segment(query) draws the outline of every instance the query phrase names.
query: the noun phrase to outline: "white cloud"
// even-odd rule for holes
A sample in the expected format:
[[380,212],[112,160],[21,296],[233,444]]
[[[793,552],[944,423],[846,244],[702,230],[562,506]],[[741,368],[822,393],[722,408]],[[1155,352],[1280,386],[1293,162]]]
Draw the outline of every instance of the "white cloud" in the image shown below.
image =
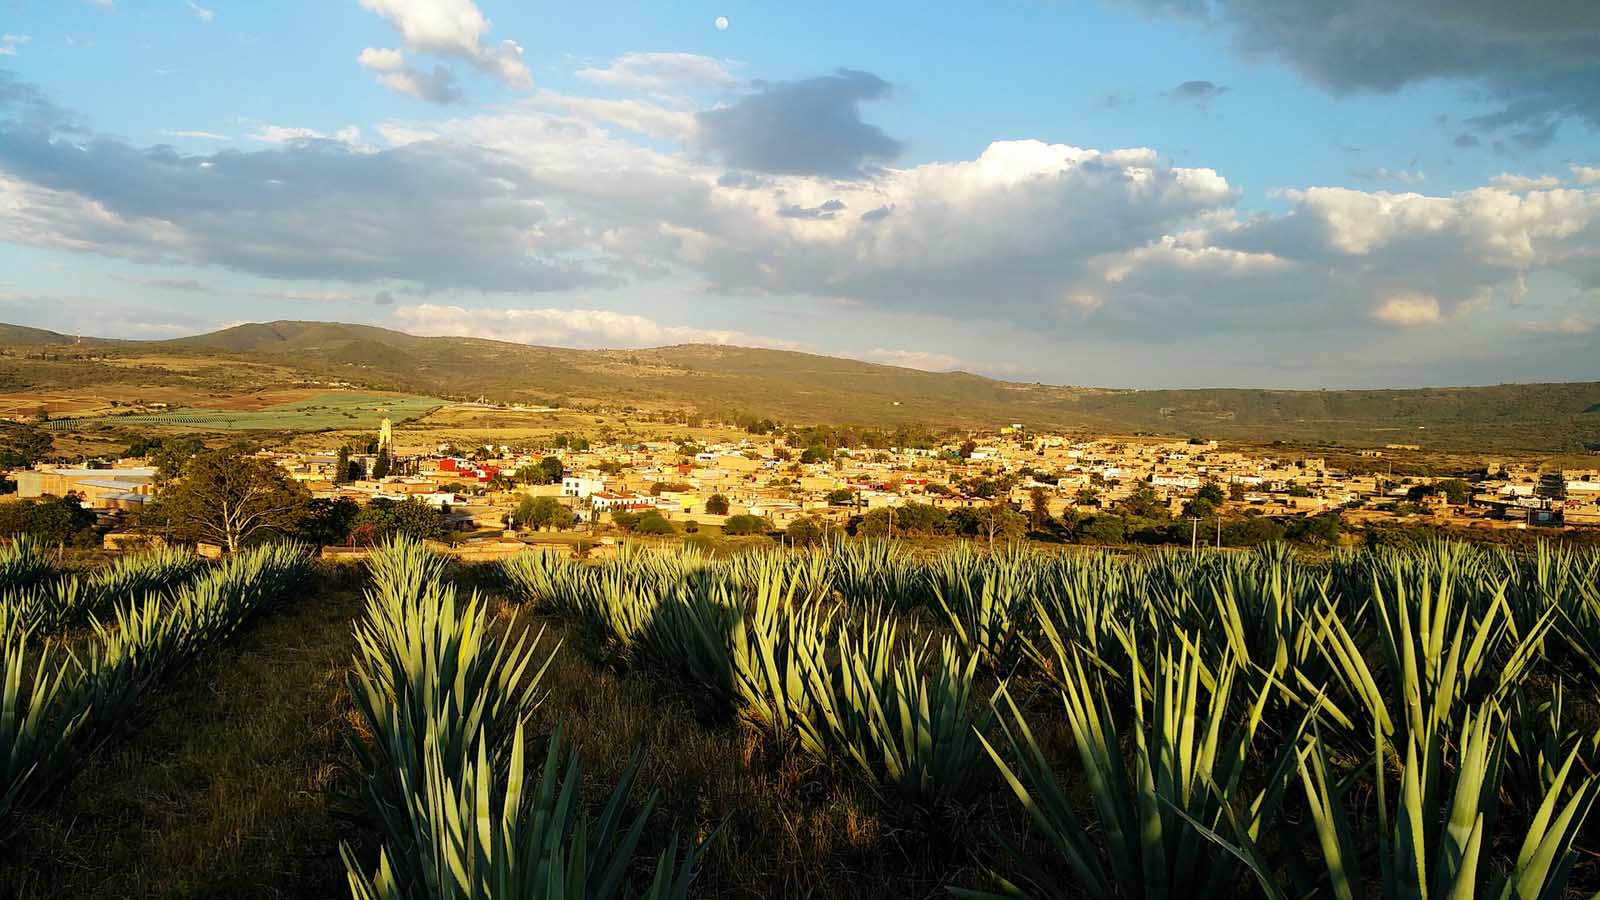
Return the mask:
[[453,305],[419,304],[396,307],[393,314],[402,329],[417,334],[479,337],[530,344],[574,347],[637,348],[689,343],[755,346],[793,346],[787,342],[767,339],[733,330],[698,328],[664,324],[643,316],[594,309],[526,308],[467,308]]
[[30,43],[32,39],[30,34],[5,34],[0,36],[0,56],[16,56],[20,46]]
[[488,44],[487,34],[493,26],[471,0],[360,0],[361,7],[384,18],[399,31],[406,48],[415,52],[433,54],[462,60],[513,88],[526,88],[532,85],[531,72],[522,60],[523,48],[513,40],[503,40],[497,45]]
[[185,3],[199,21],[206,24],[211,24],[215,18],[215,10],[204,8],[199,5],[193,0],[185,0]]
[[1434,324],[1440,321],[1441,311],[1437,299],[1431,296],[1422,294],[1399,294],[1388,298],[1372,312],[1375,319],[1389,324],[1406,327]]
[[455,84],[454,73],[443,65],[426,72],[407,65],[402,51],[395,49],[365,48],[358,57],[358,64],[375,73],[379,83],[391,89],[429,102],[448,103],[460,99],[460,92]]
[[1571,171],[1576,182],[1584,185],[1600,183],[1600,167],[1591,167],[1574,164],[1570,166]]
[[1597,326],[1595,321],[1579,316],[1573,315],[1551,322],[1528,322],[1523,324],[1522,329],[1528,333],[1539,334],[1582,335],[1595,331]]
[[261,126],[249,135],[252,140],[272,144],[284,144],[307,141],[320,140],[332,141],[356,148],[362,148],[360,127],[348,126],[331,133],[326,133],[303,127],[280,126],[268,124]]
[[1507,173],[1503,173],[1490,179],[1491,185],[1509,191],[1518,192],[1538,190],[1549,190],[1561,187],[1562,181],[1554,176],[1531,177]]
[[1354,173],[1359,177],[1382,181],[1389,181],[1404,184],[1419,184],[1426,181],[1426,175],[1422,170],[1389,169],[1382,166],[1370,172],[1360,172]]
[[162,134],[173,137],[220,141],[232,140],[227,136],[211,132],[199,130],[162,130]]
[[590,67],[578,70],[575,74],[586,81],[624,90],[638,91],[660,95],[674,95],[679,93],[730,88],[737,82],[724,62],[710,57],[690,53],[634,52],[622,55],[605,68]]
[[939,352],[896,349],[874,348],[858,355],[863,360],[876,363],[935,372],[948,372],[964,366],[963,362],[957,357]]

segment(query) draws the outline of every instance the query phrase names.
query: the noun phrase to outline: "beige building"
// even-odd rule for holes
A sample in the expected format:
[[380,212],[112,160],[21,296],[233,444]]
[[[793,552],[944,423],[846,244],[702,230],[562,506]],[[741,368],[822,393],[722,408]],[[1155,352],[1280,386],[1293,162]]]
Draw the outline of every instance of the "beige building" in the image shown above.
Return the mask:
[[14,472],[13,477],[18,486],[18,498],[38,498],[46,495],[61,496],[76,494],[97,509],[124,509],[139,508],[153,496],[157,470],[153,467],[137,467],[102,469],[48,467]]

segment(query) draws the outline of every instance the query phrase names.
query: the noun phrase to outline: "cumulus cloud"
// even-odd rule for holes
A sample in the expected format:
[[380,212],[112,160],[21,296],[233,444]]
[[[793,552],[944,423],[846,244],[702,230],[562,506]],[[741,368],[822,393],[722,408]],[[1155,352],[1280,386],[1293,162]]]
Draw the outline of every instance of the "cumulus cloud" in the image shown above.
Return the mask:
[[1519,144],[1532,147],[1548,141],[1561,120],[1570,117],[1600,127],[1600,4],[1569,0],[1530,0],[1515,4],[1429,0],[1402,3],[1376,0],[1122,0],[1147,12],[1201,21],[1230,33],[1237,49],[1247,57],[1277,56],[1318,84],[1338,94],[1360,91],[1393,92],[1409,85],[1437,79],[1455,79],[1479,85],[1500,108],[1469,123],[1482,130],[1505,131]]
[[1554,176],[1531,177],[1507,173],[1503,173],[1490,179],[1491,185],[1513,192],[1556,189],[1560,187],[1562,183],[1560,179]]
[[326,133],[304,127],[266,124],[260,126],[248,136],[254,141],[271,144],[284,144],[300,142],[319,141],[334,142],[358,148],[361,144],[361,130],[355,126],[348,126],[331,133]]
[[402,51],[396,49],[366,48],[358,55],[358,63],[364,68],[375,73],[377,82],[395,91],[432,103],[451,103],[460,99],[461,94],[452,71],[443,65],[435,65],[429,72],[407,65]]
[[1373,318],[1392,325],[1407,327],[1436,324],[1441,318],[1440,306],[1436,298],[1423,294],[1399,294],[1388,298],[1373,310]]
[[531,308],[469,308],[453,305],[421,304],[397,307],[392,315],[402,329],[417,334],[479,337],[530,344],[590,348],[638,348],[687,343],[757,346],[789,345],[733,330],[700,328],[665,324],[643,316],[596,309]]
[[632,52],[620,56],[605,68],[587,67],[574,73],[581,79],[616,89],[671,96],[687,93],[727,89],[735,85],[735,80],[726,63],[711,57],[683,52]]
[[[912,315],[919,321],[1012,323],[1037,340],[1072,337],[1130,342],[1254,333],[1327,336],[1384,334],[1399,323],[1462,321],[1519,302],[1527,282],[1600,287],[1600,189],[1491,185],[1450,194],[1324,187],[1287,189],[1274,211],[1240,212],[1234,187],[1212,168],[1174,166],[1152,148],[1097,149],[1025,140],[995,142],[972,159],[854,168],[851,178],[738,169],[618,132],[626,111],[541,92],[514,106],[451,119],[384,123],[375,136],[263,127],[264,147],[204,154],[141,147],[85,130],[36,91],[0,75],[0,228],[13,242],[161,262],[213,265],[276,279],[331,282],[352,300],[408,307],[393,296],[467,290],[516,294],[664,280],[674,289],[787,301],[807,295],[872,315]],[[487,329],[511,327],[507,315],[487,320],[468,306],[452,320]],[[519,326],[560,334],[546,313],[520,315]],[[707,339],[654,331],[654,343]]]
[[471,0],[360,0],[360,6],[386,19],[400,34],[406,49],[460,60],[494,77],[508,87],[525,88],[532,86],[532,75],[522,58],[524,49],[515,41],[503,40],[498,44],[489,43],[490,22]]
[[900,155],[903,145],[860,117],[860,104],[887,97],[891,86],[878,76],[862,71],[842,69],[832,75],[792,82],[762,83],[730,105],[703,111],[698,115],[700,147],[732,167],[768,173],[860,177],[869,168],[891,161]]
[[1575,182],[1582,185],[1595,184],[1600,184],[1600,167],[1591,167],[1579,165],[1572,165],[1570,168]]

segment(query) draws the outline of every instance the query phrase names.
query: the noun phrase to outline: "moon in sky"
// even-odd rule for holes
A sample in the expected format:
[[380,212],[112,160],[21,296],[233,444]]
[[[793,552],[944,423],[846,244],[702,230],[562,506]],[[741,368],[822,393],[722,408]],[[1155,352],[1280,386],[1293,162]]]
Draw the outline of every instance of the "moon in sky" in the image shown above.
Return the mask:
[[729,26],[729,19],[725,16],[718,16],[714,21],[715,28],[720,31],[725,31]]

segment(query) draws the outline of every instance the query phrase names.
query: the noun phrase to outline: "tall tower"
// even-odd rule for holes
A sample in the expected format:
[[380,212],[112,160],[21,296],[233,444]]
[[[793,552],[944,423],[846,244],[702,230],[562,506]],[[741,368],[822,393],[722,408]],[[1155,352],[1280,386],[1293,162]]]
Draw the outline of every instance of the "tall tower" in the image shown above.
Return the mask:
[[390,450],[392,453],[392,425],[390,419],[384,418],[381,422],[379,431],[378,442],[378,451]]

